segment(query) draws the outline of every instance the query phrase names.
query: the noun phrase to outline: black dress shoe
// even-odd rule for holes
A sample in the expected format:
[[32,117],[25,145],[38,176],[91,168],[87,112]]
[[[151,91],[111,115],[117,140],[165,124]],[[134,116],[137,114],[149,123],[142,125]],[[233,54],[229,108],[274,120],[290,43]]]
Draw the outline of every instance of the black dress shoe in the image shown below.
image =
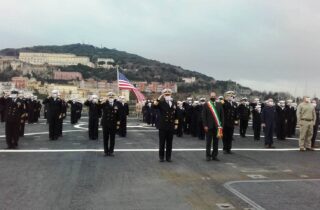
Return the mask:
[[163,162],[164,162],[164,159],[161,159],[158,161]]
[[212,160],[215,161],[220,161],[217,157],[213,157]]
[[109,154],[107,153],[105,153],[104,156],[109,156]]
[[172,160],[170,159],[166,159],[167,162],[172,162]]
[[109,156],[114,157],[114,153],[109,153]]
[[211,159],[211,157],[206,157],[206,161],[210,161]]

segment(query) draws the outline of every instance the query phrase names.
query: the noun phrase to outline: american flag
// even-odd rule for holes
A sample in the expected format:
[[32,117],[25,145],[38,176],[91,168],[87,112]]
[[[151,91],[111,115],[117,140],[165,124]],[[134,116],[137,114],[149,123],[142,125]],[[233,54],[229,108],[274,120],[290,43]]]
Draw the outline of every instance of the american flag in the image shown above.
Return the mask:
[[133,85],[129,82],[129,81],[125,76],[125,75],[119,72],[118,73],[118,85],[119,89],[126,90],[132,90],[136,96],[138,101],[141,102],[143,102],[145,100],[145,96]]

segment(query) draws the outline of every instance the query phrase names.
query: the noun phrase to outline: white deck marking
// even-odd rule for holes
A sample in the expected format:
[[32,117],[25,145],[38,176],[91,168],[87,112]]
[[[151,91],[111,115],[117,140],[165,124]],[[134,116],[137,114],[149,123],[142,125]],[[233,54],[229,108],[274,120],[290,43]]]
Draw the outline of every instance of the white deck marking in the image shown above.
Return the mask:
[[247,203],[255,209],[258,210],[265,210],[265,209],[237,190],[232,187],[231,185],[239,183],[263,183],[282,182],[290,182],[309,181],[320,181],[320,179],[289,179],[287,180],[251,180],[235,181],[231,181],[224,184],[224,187],[235,195],[242,200]]
[[247,176],[253,179],[266,179],[267,177],[263,175],[259,174],[248,174]]
[[[298,138],[290,138],[286,137],[286,140],[281,140],[278,142],[285,142],[287,140],[294,140],[298,141],[300,139]],[[250,134],[246,134],[246,136],[250,137],[254,137],[254,135]],[[240,134],[236,133],[235,132],[234,136],[240,136]],[[273,139],[277,139],[277,137],[273,137]],[[264,136],[259,136],[262,138],[264,138]],[[316,141],[320,141],[320,140],[316,140]]]
[[[10,150],[6,150],[4,149],[0,150],[0,153],[20,153],[45,152],[49,152],[47,153],[54,152],[75,152],[73,153],[80,152],[100,152],[105,151],[101,148],[97,149],[43,149],[39,148],[41,149],[26,149]],[[292,148],[284,149],[270,149],[250,148],[235,148],[234,151],[249,151],[266,152],[271,151],[275,152],[280,151],[298,151],[299,149]],[[160,150],[157,148],[152,148],[148,149],[115,149],[115,152],[157,152]],[[173,151],[180,152],[191,152],[200,151],[204,151],[207,149],[201,148],[175,148],[177,149],[173,149]],[[220,152],[223,149],[219,149]],[[319,148],[318,151],[320,150]]]
[[[49,134],[49,132],[37,132],[33,133],[26,133],[23,135],[27,136],[40,135],[46,134]],[[63,133],[76,132],[82,132],[85,130],[67,130],[63,131]],[[5,135],[0,135],[0,138],[5,138]]]

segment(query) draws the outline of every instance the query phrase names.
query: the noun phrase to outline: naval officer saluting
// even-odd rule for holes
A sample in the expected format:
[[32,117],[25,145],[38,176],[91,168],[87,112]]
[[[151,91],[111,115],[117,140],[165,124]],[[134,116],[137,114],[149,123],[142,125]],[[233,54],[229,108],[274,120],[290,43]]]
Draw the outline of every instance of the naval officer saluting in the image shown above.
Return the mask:
[[172,145],[174,132],[178,127],[178,123],[179,123],[177,116],[176,107],[177,109],[176,103],[173,101],[172,96],[172,91],[169,89],[165,89],[162,91],[162,95],[158,97],[158,98],[154,103],[154,108],[159,110],[159,156],[160,162],[164,162],[164,158],[166,158],[166,161],[171,162]]

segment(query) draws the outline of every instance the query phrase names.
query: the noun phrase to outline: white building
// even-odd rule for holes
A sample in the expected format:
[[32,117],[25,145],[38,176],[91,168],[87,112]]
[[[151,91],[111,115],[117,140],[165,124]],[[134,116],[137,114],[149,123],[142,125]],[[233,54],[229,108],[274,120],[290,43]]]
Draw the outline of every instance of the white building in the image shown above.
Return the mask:
[[[99,67],[103,67],[104,68],[109,69],[113,68],[113,65],[111,65],[115,62],[114,59],[110,58],[98,58],[97,60],[97,64]],[[101,65],[98,63],[102,62],[105,64],[101,64]]]
[[194,83],[196,81],[196,77],[191,77],[189,78],[182,78],[182,80],[186,83]]
[[92,67],[94,67],[94,64],[90,62],[90,61],[89,57],[81,56],[77,56],[73,54],[66,54],[46,53],[42,53],[24,52],[20,52],[19,56],[19,60],[28,63],[35,65],[41,65],[45,64],[59,66],[65,66],[76,65],[80,64]]

